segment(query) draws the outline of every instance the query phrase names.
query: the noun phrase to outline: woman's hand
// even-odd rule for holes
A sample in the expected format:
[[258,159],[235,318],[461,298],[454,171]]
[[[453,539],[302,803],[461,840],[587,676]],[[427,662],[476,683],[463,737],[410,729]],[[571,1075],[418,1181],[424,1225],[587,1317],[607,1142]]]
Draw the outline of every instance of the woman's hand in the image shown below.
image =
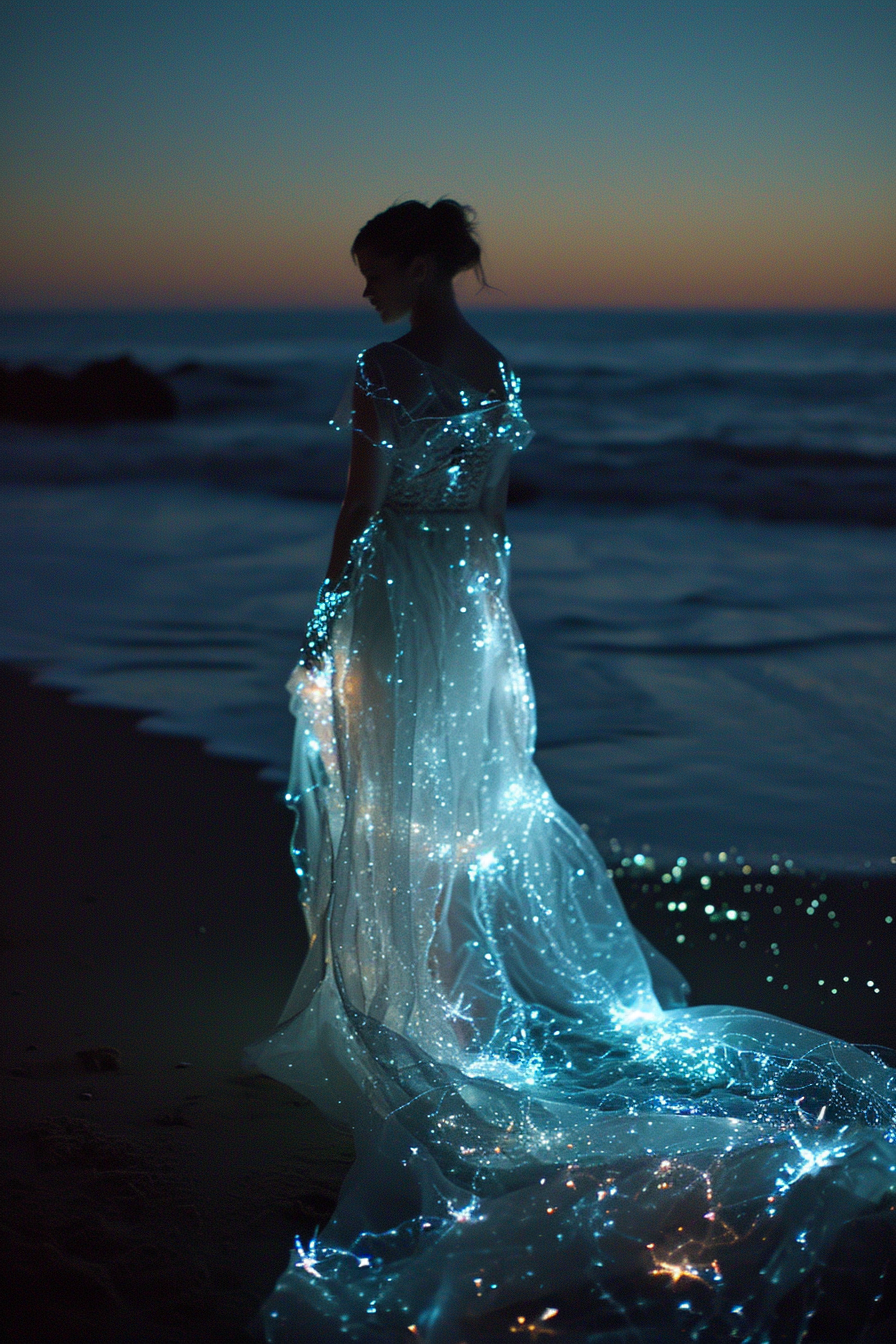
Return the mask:
[[300,658],[300,664],[306,667],[322,666],[324,654],[328,646],[332,624],[344,607],[348,599],[348,588],[337,586],[327,576],[318,592],[316,603],[306,630],[305,642]]

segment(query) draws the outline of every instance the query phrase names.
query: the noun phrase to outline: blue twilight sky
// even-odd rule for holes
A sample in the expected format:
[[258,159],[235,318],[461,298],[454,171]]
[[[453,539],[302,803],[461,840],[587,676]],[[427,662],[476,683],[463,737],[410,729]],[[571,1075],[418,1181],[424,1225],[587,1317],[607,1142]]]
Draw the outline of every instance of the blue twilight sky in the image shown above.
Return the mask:
[[693,306],[896,307],[896,2],[889,0],[582,0],[573,4],[494,0],[285,3],[281,0],[179,0],[28,0],[0,19],[4,135],[0,302],[13,306],[347,304],[360,290],[347,250],[358,225],[396,199],[454,194],[479,210],[491,278],[510,304]]

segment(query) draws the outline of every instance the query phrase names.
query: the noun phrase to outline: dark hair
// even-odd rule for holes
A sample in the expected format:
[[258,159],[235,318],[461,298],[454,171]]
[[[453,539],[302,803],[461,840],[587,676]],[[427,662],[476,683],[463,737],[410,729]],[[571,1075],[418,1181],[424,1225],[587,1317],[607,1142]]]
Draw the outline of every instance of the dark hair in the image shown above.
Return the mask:
[[367,248],[381,256],[395,258],[404,266],[417,256],[432,255],[444,273],[451,278],[464,271],[472,269],[483,287],[488,287],[481,262],[482,252],[475,225],[476,217],[474,209],[444,196],[429,206],[415,199],[397,203],[372,218],[361,227],[350,249],[354,257],[361,248]]

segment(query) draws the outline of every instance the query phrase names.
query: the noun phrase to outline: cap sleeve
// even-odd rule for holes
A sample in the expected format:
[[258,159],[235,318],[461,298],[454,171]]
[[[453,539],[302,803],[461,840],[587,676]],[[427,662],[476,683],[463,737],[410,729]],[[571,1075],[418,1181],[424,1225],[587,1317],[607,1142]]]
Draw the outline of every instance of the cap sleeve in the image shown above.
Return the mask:
[[330,425],[337,430],[342,431],[351,427],[352,417],[353,395],[356,375],[353,373],[347,383],[340,399],[329,421]]
[[355,370],[336,409],[330,423],[341,430],[353,425],[353,407],[355,395],[358,390],[369,399],[375,410],[381,447],[395,446],[402,424],[413,421],[425,411],[427,391],[422,365],[393,343],[385,342],[361,352],[357,358]]
[[383,400],[385,391],[382,385],[381,371],[372,349],[360,353],[357,357],[354,370],[346,385],[339,402],[329,423],[338,430],[350,429],[353,425],[353,406],[357,389],[377,403]]
[[523,414],[520,393],[520,377],[513,371],[503,365],[507,398],[504,421],[501,432],[511,453],[522,451],[531,441],[534,436],[534,431]]

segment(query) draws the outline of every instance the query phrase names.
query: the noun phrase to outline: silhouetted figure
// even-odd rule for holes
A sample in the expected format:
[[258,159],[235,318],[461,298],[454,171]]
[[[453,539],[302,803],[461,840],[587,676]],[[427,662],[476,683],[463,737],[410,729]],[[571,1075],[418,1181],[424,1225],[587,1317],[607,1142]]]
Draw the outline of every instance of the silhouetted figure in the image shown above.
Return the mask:
[[409,332],[364,351],[339,416],[352,423],[352,462],[329,567],[290,688],[297,724],[289,800],[298,813],[295,852],[311,946],[276,1033],[249,1053],[253,1062],[353,1128],[358,1156],[327,1232],[308,1249],[299,1247],[263,1312],[268,1340],[500,1340],[514,1332],[578,1340],[795,1340],[814,1316],[827,1328],[842,1305],[824,1267],[850,1263],[848,1315],[833,1322],[837,1339],[856,1335],[872,1313],[894,1229],[896,1074],[868,1052],[754,1010],[687,1006],[683,977],[633,929],[602,859],[583,830],[558,806],[533,762],[535,709],[523,646],[508,604],[509,544],[503,524],[510,459],[531,439],[514,371],[457,310],[452,278],[481,262],[470,210],[445,200],[398,204],[364,225],[352,246],[370,300],[387,323],[409,316]]

